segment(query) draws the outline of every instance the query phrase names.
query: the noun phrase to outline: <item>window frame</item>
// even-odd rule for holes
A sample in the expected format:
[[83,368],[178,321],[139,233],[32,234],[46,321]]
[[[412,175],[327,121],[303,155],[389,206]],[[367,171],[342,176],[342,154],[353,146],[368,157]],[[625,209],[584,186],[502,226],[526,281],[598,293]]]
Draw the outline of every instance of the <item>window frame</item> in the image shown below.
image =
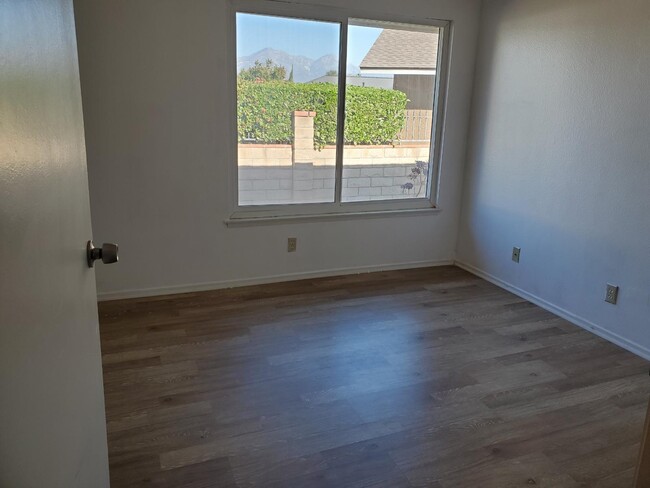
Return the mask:
[[[230,6],[227,51],[227,69],[229,74],[228,93],[234,93],[228,110],[229,142],[227,150],[230,216],[225,222],[228,226],[245,225],[258,222],[262,223],[307,220],[328,220],[341,217],[365,217],[438,211],[438,206],[441,165],[444,146],[444,132],[451,38],[453,23],[447,20],[381,12],[372,12],[351,8],[341,8],[281,2],[274,0],[230,0]],[[260,205],[239,205],[237,109],[237,46],[236,17],[237,13],[264,15],[337,23],[340,27],[339,38],[339,69],[337,115],[337,130],[334,202]],[[363,20],[402,24],[424,25],[440,28],[438,58],[432,119],[435,123],[432,127],[429,156],[430,172],[426,198],[410,198],[386,200],[341,202],[343,162],[345,110],[345,96],[347,73],[347,42],[349,21]]]

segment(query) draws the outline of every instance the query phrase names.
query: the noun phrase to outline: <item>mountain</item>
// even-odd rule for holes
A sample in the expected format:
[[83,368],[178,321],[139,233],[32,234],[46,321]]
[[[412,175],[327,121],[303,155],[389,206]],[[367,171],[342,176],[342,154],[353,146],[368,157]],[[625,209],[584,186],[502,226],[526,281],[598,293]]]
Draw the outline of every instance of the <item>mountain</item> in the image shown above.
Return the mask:
[[[334,55],[325,55],[315,60],[304,56],[296,55],[292,55],[283,51],[270,48],[266,48],[250,55],[239,57],[237,61],[237,72],[252,67],[256,61],[264,62],[269,58],[276,64],[285,67],[288,76],[293,65],[294,73],[294,81],[299,82],[307,82],[323,76],[329,71],[333,70],[338,71],[338,58]],[[355,75],[359,73],[359,66],[348,65],[348,75]]]

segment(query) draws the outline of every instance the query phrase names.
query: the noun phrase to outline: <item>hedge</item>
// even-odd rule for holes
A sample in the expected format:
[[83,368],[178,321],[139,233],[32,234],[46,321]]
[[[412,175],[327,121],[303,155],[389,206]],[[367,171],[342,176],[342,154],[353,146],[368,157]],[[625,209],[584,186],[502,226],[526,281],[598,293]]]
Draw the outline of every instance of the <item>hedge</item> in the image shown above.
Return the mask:
[[[260,83],[238,80],[238,132],[241,142],[253,141],[257,143],[276,144],[287,144],[292,142],[291,113],[297,110],[316,112],[314,145],[317,148],[336,143],[337,86],[327,83],[306,84],[282,82],[270,82]],[[395,140],[405,124],[404,112],[407,101],[406,95],[399,91],[368,87],[346,86],[346,115],[345,144],[367,145],[386,144]]]

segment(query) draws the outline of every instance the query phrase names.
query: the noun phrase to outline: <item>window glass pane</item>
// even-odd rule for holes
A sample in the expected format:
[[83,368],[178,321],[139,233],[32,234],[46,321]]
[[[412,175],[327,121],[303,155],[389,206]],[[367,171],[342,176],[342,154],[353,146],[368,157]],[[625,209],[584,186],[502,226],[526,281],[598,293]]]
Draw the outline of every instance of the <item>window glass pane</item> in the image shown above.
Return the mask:
[[439,29],[435,27],[387,23],[355,19],[350,21],[348,35],[347,60],[350,67],[346,83],[345,126],[345,143],[343,165],[342,202],[415,198],[429,197],[431,172],[430,153],[438,54]]
[[237,13],[237,98],[239,206],[256,205],[334,202],[336,137],[340,24],[334,23],[261,15]]

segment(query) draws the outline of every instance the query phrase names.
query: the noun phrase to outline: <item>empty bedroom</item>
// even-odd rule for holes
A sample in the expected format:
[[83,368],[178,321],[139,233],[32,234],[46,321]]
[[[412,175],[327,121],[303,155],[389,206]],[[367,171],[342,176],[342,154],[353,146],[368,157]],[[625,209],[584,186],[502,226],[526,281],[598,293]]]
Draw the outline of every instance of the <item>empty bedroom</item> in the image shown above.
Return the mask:
[[650,488],[650,199],[650,2],[631,0],[0,0],[0,487],[371,488]]

